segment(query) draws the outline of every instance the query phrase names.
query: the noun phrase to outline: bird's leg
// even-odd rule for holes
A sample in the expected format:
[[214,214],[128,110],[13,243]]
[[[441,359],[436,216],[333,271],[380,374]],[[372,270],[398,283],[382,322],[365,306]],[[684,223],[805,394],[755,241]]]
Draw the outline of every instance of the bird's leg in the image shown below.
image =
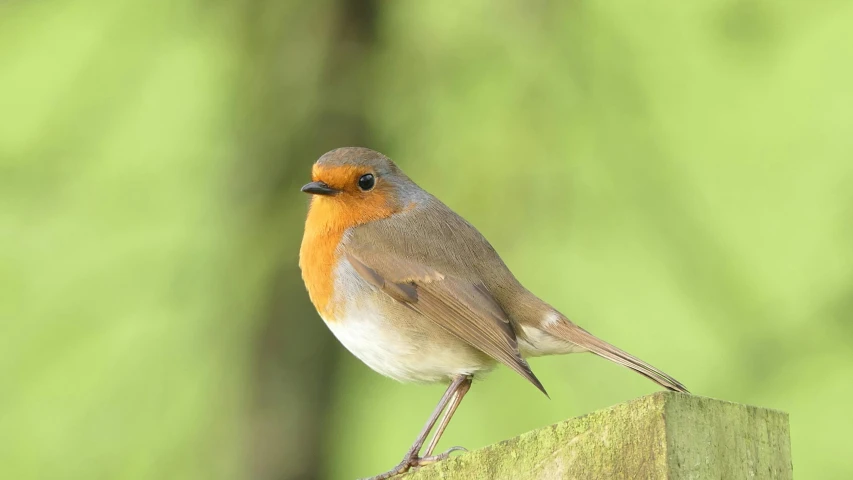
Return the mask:
[[467,450],[463,447],[455,446],[436,456],[432,456],[433,452],[456,410],[464,397],[470,388],[472,381],[471,377],[467,377],[467,381],[462,383],[456,391],[448,408],[441,420],[433,437],[429,444],[425,453],[418,463],[422,465],[435,462],[445,459],[454,451],[462,451]]
[[384,473],[370,478],[369,480],[384,480],[399,474],[404,473],[414,466],[418,466],[420,459],[418,455],[427,437],[441,414],[461,385],[467,382],[470,386],[470,378],[466,375],[461,375],[454,378],[413,444],[406,454],[402,461],[393,469]]

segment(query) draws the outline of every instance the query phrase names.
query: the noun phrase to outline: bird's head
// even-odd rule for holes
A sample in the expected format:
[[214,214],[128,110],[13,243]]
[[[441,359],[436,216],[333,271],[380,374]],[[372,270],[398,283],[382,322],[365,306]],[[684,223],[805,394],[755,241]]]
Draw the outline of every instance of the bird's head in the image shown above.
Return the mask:
[[312,170],[312,181],[302,187],[302,192],[313,195],[309,215],[321,224],[334,228],[347,228],[386,218],[415,205],[420,190],[390,159],[379,153],[366,148],[348,147],[330,151],[318,159]]

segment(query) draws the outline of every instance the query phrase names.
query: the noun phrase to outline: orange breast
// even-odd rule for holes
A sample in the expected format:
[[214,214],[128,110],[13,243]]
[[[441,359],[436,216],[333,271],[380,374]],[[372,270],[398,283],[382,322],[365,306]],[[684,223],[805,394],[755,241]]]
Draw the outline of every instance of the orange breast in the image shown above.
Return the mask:
[[340,260],[339,246],[345,232],[350,228],[373,221],[386,218],[400,210],[393,196],[391,187],[380,181],[374,190],[367,192],[358,192],[354,185],[361,172],[347,167],[338,167],[334,169],[320,169],[315,166],[314,179],[321,178],[330,185],[343,190],[337,197],[316,196],[312,198],[305,227],[305,231],[300,252],[300,268],[311,300],[317,310],[326,321],[332,322],[338,314],[341,306],[333,304],[335,277],[335,268]]
[[331,300],[334,293],[334,269],[339,259],[337,250],[345,230],[327,228],[323,224],[321,216],[314,212],[310,211],[306,222],[305,232],[301,246],[299,263],[303,278],[311,300],[317,310],[328,322],[334,318],[334,310]]

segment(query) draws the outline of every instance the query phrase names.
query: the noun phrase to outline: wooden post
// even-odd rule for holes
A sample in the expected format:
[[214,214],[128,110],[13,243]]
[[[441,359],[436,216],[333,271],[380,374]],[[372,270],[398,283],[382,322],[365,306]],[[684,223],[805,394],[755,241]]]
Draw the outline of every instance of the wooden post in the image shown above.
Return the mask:
[[793,477],[788,415],[784,412],[673,392],[660,392],[606,409],[523,434],[515,438],[432,465],[420,468],[402,477],[406,480],[463,479],[547,480],[556,479],[658,479],[662,480],[713,479],[789,479]]

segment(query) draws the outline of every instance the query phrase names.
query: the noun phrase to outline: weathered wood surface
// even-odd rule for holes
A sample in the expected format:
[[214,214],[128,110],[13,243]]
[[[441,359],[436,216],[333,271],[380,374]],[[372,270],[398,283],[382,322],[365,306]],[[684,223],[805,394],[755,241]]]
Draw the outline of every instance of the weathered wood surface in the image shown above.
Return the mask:
[[673,392],[661,392],[523,434],[515,438],[432,465],[424,467],[399,478],[407,480],[468,479],[543,480],[548,479],[664,479],[668,480],[707,479],[789,479],[793,477],[788,415],[784,412]]

